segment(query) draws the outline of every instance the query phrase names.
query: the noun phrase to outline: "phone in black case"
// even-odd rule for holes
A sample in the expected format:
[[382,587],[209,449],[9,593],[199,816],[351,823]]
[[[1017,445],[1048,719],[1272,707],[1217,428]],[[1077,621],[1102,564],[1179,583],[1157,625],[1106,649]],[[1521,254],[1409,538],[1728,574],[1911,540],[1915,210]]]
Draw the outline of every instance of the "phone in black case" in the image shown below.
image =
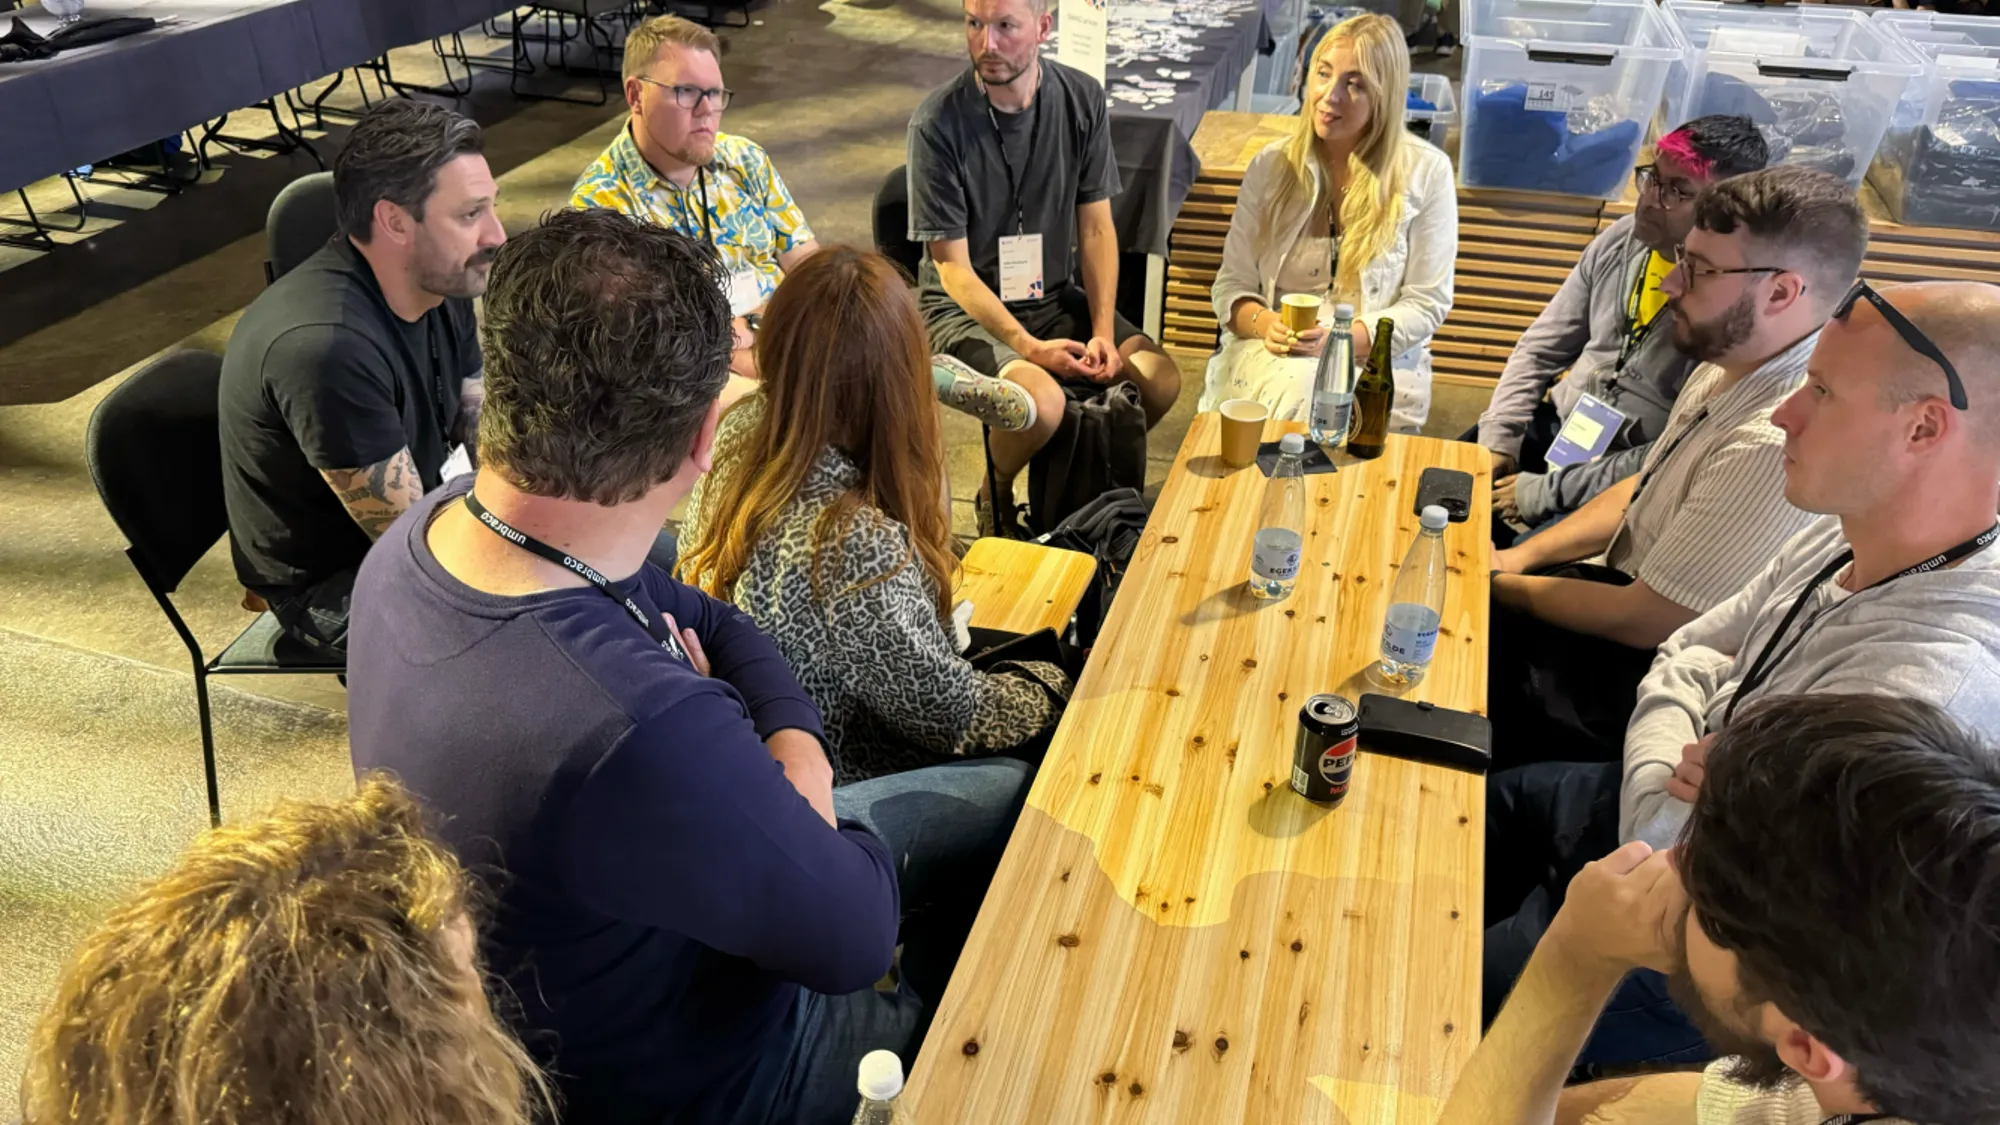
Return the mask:
[[1435,504],[1444,507],[1451,522],[1463,522],[1469,517],[1472,493],[1473,476],[1463,471],[1432,467],[1424,470],[1421,475],[1414,510],[1419,516],[1425,507]]

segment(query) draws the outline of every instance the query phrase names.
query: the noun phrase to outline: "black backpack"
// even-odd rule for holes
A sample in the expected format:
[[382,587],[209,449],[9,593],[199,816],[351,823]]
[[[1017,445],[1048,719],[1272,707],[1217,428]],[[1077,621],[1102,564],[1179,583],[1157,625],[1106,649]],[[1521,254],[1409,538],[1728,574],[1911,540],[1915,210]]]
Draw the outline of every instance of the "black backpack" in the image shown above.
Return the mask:
[[1029,466],[1028,528],[1033,535],[1048,535],[1072,515],[1108,493],[1122,489],[1137,491],[1144,489],[1147,458],[1147,424],[1137,389],[1127,382],[1104,387],[1064,386],[1066,405],[1063,420],[1047,444],[1036,453]]
[[1142,495],[1136,488],[1121,488],[1106,492],[1070,514],[1054,530],[1035,539],[1038,543],[1094,556],[1097,568],[1076,610],[1070,643],[1085,649],[1093,644],[1145,527],[1148,514]]

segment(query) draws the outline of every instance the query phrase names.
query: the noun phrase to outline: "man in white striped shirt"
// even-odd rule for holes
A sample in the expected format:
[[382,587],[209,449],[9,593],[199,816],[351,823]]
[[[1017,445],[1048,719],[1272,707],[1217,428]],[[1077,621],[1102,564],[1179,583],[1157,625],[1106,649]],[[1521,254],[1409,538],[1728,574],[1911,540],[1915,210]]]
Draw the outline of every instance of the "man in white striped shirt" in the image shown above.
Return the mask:
[[1639,473],[1608,489],[1552,528],[1495,555],[1489,686],[1496,768],[1538,761],[1616,761],[1636,690],[1656,647],[1676,629],[1734,594],[1811,518],[1784,499],[1783,433],[1771,423],[1771,411],[1801,383],[1819,330],[1853,281],[1866,248],[1868,225],[1851,188],[1829,173],[1782,165],[1722,181],[1696,198],[1694,226],[1665,281],[1676,347],[1703,362],[1691,376]]

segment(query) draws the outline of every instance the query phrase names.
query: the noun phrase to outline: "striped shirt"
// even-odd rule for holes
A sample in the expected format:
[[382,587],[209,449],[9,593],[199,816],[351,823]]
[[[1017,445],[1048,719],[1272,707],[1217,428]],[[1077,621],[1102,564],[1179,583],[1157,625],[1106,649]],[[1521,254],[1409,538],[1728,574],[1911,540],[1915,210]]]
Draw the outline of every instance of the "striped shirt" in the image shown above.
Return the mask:
[[1774,408],[1802,384],[1818,333],[1813,332],[1730,386],[1722,367],[1702,363],[1691,376],[1642,467],[1633,498],[1604,558],[1607,564],[1630,575],[1673,602],[1701,614],[1725,600],[1761,571],[1787,541],[1814,518],[1784,500],[1783,432],[1770,421]]

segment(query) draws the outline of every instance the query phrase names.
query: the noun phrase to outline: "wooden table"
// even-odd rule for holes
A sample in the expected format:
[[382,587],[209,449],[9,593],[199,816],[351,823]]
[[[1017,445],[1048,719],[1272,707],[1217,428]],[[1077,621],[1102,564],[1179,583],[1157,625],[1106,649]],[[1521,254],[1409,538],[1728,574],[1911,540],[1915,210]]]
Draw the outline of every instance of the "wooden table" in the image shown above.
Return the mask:
[[1330,812],[1293,795],[1288,784],[1300,705],[1314,691],[1357,696],[1378,648],[1387,587],[1418,525],[1411,508],[1420,470],[1436,464],[1475,474],[1473,518],[1446,531],[1452,569],[1436,661],[1413,697],[1483,712],[1485,700],[1491,458],[1474,445],[1395,436],[1383,458],[1312,478],[1303,576],[1290,599],[1267,604],[1250,597],[1244,581],[1264,477],[1255,469],[1227,470],[1218,459],[1218,417],[1203,413],[1191,425],[1102,635],[1051,747],[902,1099],[904,1120],[919,1123],[1177,1122],[1191,1125],[1428,1122],[1479,1036],[1484,779],[1454,771],[1363,754],[1346,804]]

